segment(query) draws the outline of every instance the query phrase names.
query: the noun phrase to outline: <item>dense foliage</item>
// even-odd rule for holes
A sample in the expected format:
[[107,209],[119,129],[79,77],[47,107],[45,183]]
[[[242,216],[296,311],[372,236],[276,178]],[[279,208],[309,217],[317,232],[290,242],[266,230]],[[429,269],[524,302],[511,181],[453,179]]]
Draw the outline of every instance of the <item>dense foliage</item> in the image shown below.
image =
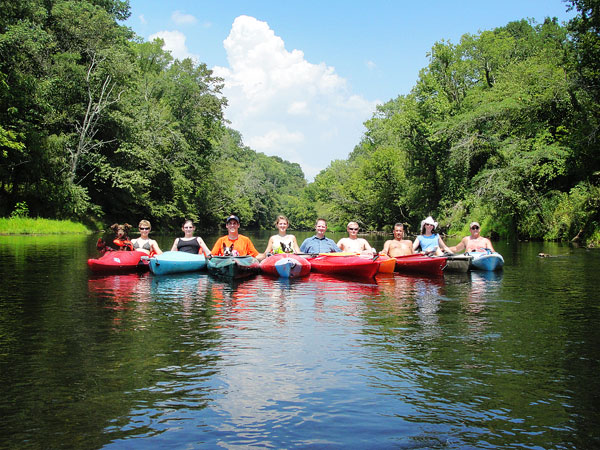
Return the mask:
[[250,226],[266,226],[286,208],[304,210],[297,205],[299,196],[290,194],[305,187],[304,176],[298,165],[256,153],[242,146],[241,139],[234,131],[227,129],[223,114],[226,101],[221,94],[222,83],[204,64],[175,60],[162,48],[162,41],[142,42],[118,22],[129,15],[129,2],[114,0],[74,1],[70,0],[18,0],[1,9],[0,20],[0,215],[8,215],[20,204],[26,204],[31,215],[45,217],[134,222],[147,217],[160,227],[175,227],[185,217],[199,220],[203,227],[215,226],[234,210]]
[[295,228],[311,228],[317,215],[329,218],[333,226],[357,219],[366,229],[383,229],[399,221],[415,226],[426,215],[432,214],[448,229],[464,231],[465,224],[475,218],[498,235],[553,239],[600,239],[600,155],[598,145],[600,90],[600,0],[574,0],[566,3],[578,13],[566,27],[549,18],[540,25],[522,20],[473,35],[465,34],[458,43],[436,42],[413,90],[380,106],[366,125],[367,131],[347,160],[336,160],[308,186],[300,167],[276,157],[268,157],[244,146],[238,132],[227,127],[223,114],[227,100],[221,95],[222,83],[203,63],[174,60],[162,47],[162,41],[144,42],[118,22],[130,15],[127,0],[14,0],[0,8],[0,216],[25,210],[32,216],[108,222],[147,218],[160,227],[175,227],[185,216],[199,221],[203,228],[215,226],[233,211],[250,227],[270,227],[276,214],[287,214]]
[[347,161],[335,161],[316,177],[318,198],[340,223],[357,218],[368,228],[380,229],[397,221],[415,225],[427,215],[434,214],[446,228],[465,231],[465,225],[475,218],[484,223],[486,231],[526,238],[567,239],[589,237],[600,228],[600,153],[598,149],[598,101],[600,41],[598,37],[598,2],[574,2],[574,6],[591,8],[571,23],[572,33],[550,18],[538,26],[525,21],[512,22],[504,27],[474,35],[464,35],[458,45],[443,41],[436,43],[429,54],[430,64],[421,71],[417,84],[409,94],[386,102],[366,124],[367,131]]

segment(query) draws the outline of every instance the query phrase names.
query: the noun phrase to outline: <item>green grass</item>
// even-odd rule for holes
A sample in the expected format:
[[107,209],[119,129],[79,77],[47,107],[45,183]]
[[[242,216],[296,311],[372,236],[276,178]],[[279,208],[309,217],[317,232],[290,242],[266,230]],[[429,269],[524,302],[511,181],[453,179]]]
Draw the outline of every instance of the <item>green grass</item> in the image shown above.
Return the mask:
[[66,221],[37,218],[0,218],[0,234],[63,234],[92,233],[85,225],[70,221]]

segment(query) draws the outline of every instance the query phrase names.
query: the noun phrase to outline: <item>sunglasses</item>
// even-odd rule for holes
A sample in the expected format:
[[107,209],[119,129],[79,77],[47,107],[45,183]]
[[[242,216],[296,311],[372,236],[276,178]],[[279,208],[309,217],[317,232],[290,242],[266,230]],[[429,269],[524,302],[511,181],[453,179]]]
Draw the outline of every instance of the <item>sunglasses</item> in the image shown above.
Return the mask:
[[474,230],[478,230],[480,227],[476,225],[474,226],[472,226],[471,229]]
[[139,230],[150,230],[150,228],[148,227],[140,227]]
[[349,226],[348,230],[355,231],[359,230],[359,228],[350,228]]

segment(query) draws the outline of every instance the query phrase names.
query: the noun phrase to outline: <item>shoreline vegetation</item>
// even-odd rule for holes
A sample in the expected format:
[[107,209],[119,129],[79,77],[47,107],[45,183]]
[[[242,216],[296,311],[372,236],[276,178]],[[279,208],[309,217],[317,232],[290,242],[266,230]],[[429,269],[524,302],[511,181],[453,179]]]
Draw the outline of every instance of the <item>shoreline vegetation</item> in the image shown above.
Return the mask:
[[39,218],[27,218],[19,217],[17,218],[0,218],[0,235],[45,235],[68,234],[91,234],[95,232],[83,224],[67,220],[58,220]]
[[119,23],[131,13],[128,2],[109,0],[101,2],[64,0],[45,2],[22,0],[19,7],[3,9],[0,25],[0,217],[67,218],[86,226],[7,222],[0,233],[88,233],[104,224],[121,223],[124,216],[148,219],[156,230],[178,230],[184,218],[216,230],[231,213],[239,216],[245,229],[270,230],[277,214],[287,215],[292,230],[313,230],[316,217],[326,218],[332,231],[345,230],[344,224],[355,220],[363,230],[386,230],[401,221],[414,233],[423,217],[434,216],[443,233],[468,235],[468,224],[475,219],[492,239],[572,242],[593,247],[600,246],[600,153],[597,145],[600,126],[600,37],[595,19],[600,16],[600,2],[566,0],[565,8],[576,10],[576,16],[565,25],[548,16],[542,23],[521,19],[497,28],[464,35],[455,43],[442,39],[434,44],[412,90],[378,105],[360,138],[346,160],[334,160],[309,183],[299,164],[252,150],[224,118],[223,82],[205,64],[188,58],[179,61],[166,51],[161,40],[147,42]]
[[[84,224],[75,222],[68,220],[57,220],[40,218],[18,217],[11,218],[0,218],[0,236],[13,235],[48,235],[71,234],[91,234],[104,232],[103,229],[92,230]],[[600,231],[596,232],[586,242],[570,241],[575,245],[583,245],[588,248],[596,248],[600,247]],[[369,230],[359,233],[363,236],[375,235],[380,236],[386,235],[393,236],[392,230]],[[450,230],[443,234],[447,237],[458,237],[468,234],[468,230]],[[499,240],[501,236],[490,236],[494,242]],[[547,238],[542,241],[552,241]]]

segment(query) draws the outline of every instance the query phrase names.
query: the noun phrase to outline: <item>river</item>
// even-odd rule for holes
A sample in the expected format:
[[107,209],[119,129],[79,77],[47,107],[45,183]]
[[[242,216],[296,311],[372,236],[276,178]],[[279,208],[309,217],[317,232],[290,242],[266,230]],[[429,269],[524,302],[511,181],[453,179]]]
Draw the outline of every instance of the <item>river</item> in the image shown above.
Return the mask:
[[[0,447],[5,448],[105,448],[109,449],[272,448],[468,448],[588,449],[600,447],[600,301],[598,277],[600,250],[587,250],[554,243],[493,243],[506,259],[503,272],[476,272],[432,277],[382,274],[372,281],[339,279],[315,274],[292,281],[261,276],[231,284],[200,273],[155,277],[148,273],[100,276],[90,274],[85,260],[96,255],[95,236],[0,236]],[[246,232],[263,251],[269,234]],[[168,250],[174,237],[157,236],[161,248]],[[377,237],[371,243],[381,250],[384,237]],[[210,246],[216,236],[203,236]],[[538,252],[554,255],[539,259]],[[299,241],[310,234],[298,233]]]

